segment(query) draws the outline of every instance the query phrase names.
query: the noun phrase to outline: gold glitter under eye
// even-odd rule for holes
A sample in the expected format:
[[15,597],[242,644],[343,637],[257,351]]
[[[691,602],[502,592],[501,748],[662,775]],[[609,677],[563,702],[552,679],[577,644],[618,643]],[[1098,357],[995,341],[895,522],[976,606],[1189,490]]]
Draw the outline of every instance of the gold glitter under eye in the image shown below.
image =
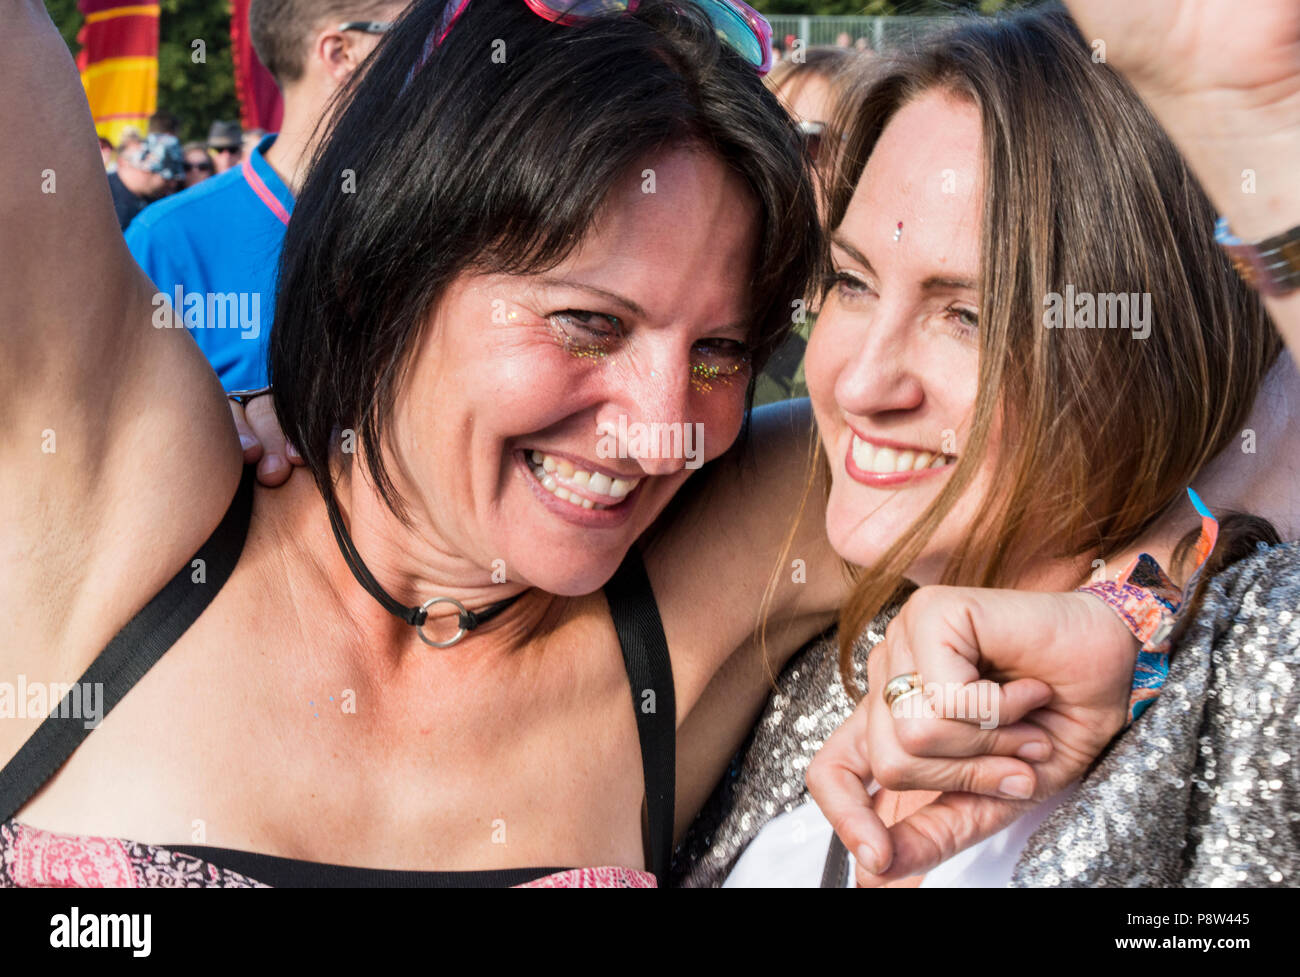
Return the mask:
[[551,323],[556,343],[570,355],[582,359],[597,360],[604,359],[609,353],[616,340],[614,337],[590,337],[583,340],[576,339],[552,318]]
[[608,354],[608,349],[596,346],[580,345],[566,338],[562,343],[563,348],[572,356],[584,359],[604,359]]
[[705,364],[701,363],[694,364],[691,369],[691,378],[692,386],[699,392],[707,393],[714,389],[715,384],[731,383],[738,377],[746,373],[749,365],[747,358],[728,365]]

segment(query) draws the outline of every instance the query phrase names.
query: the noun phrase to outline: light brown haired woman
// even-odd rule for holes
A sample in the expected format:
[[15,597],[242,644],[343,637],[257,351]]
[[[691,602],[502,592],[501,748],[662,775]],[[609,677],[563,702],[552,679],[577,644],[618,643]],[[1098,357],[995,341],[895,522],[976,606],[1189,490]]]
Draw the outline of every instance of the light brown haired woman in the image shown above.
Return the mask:
[[[1085,877],[1137,884],[1208,883],[1221,876],[1209,855],[1177,869],[1171,853],[1210,835],[1227,840],[1232,818],[1169,801],[1201,772],[1212,811],[1251,801],[1271,819],[1278,841],[1232,836],[1248,881],[1269,881],[1272,865],[1300,863],[1285,817],[1295,789],[1218,788],[1204,764],[1239,765],[1267,743],[1294,742],[1295,688],[1269,671],[1293,666],[1300,631],[1286,626],[1300,576],[1295,546],[1255,555],[1255,544],[1277,542],[1271,525],[1233,516],[1214,477],[1247,439],[1270,447],[1248,460],[1256,485],[1235,503],[1274,520],[1289,539],[1297,530],[1296,429],[1276,398],[1296,391],[1295,374],[1261,302],[1214,240],[1215,211],[1155,119],[1114,71],[1090,58],[1090,48],[1062,11],[1049,9],[994,22],[975,21],[886,67],[858,98],[831,209],[834,273],[808,352],[807,375],[829,482],[827,532],[837,552],[856,569],[857,584],[841,609],[838,649],[821,645],[792,662],[781,694],[760,720],[723,821],[696,830],[723,843],[693,849],[706,867],[692,882],[818,884],[833,825],[858,859],[860,881],[964,885],[1047,884]],[[927,684],[969,683],[983,668],[957,621],[950,659],[914,653],[945,612],[920,590],[869,661],[869,694],[808,770],[808,784],[826,812],[795,803],[757,834],[774,794],[802,798],[801,772],[819,739],[848,713],[846,697],[825,698],[835,674],[856,693],[862,659],[910,584],[1067,589],[1126,569],[1115,555],[1156,525],[1198,527],[1184,490],[1194,480],[1223,519],[1205,577],[1249,556],[1216,586],[1245,585],[1282,625],[1269,657],[1215,629],[1214,614],[1227,603],[1221,590],[1198,618],[1195,598],[1184,611],[1169,686],[1073,802],[1074,786],[1034,805],[1004,802],[1019,817],[1001,833],[961,857],[940,826],[980,815],[968,796],[923,793],[899,746],[921,753],[956,722],[950,714],[889,716],[888,680],[917,672]],[[1185,705],[1206,702],[1201,666],[1212,654],[1233,656],[1222,698],[1240,705],[1237,715],[1214,717],[1204,740]],[[1189,820],[1185,833],[1155,830],[1171,813]],[[1184,586],[1199,560],[1168,566]],[[1048,726],[1072,721],[1048,710],[1030,719]],[[987,623],[999,613],[992,599],[970,619]],[[1029,616],[1001,623],[1010,631],[1034,628]],[[1059,806],[1056,828],[1029,836]],[[1080,649],[1078,676],[1099,666]],[[1124,828],[1127,818],[1152,827],[1145,833]],[[885,788],[867,798],[870,778]]]

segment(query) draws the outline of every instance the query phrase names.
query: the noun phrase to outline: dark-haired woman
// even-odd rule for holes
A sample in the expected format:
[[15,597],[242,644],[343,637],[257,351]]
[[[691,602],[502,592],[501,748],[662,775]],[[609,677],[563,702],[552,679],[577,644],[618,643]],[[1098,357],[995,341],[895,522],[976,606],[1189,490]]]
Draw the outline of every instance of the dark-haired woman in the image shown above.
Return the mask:
[[[40,2],[17,3],[0,39],[0,118],[32,137],[0,161],[3,443],[0,601],[7,627],[0,668],[34,694],[0,731],[0,885],[652,884],[665,876],[673,837],[705,796],[760,705],[768,676],[757,656],[759,603],[804,482],[808,417],[789,407],[754,417],[746,455],[722,460],[741,432],[752,371],[783,334],[820,254],[816,212],[797,134],[757,76],[765,61],[762,34],[733,3],[639,3],[634,13],[578,20],[541,1],[417,3],[387,37],[338,118],[302,192],[284,246],[271,368],[281,419],[310,470],[275,492],[253,491],[218,382],[128,256],[112,222],[80,84]],[[800,570],[772,599],[765,642],[777,664],[828,624],[845,588],[814,506],[795,537]],[[992,755],[953,762],[972,788],[994,794],[1010,772],[1035,776],[1015,751],[1044,732],[1013,728]],[[1133,646],[1103,607],[1081,632],[1108,661],[1132,662]]]

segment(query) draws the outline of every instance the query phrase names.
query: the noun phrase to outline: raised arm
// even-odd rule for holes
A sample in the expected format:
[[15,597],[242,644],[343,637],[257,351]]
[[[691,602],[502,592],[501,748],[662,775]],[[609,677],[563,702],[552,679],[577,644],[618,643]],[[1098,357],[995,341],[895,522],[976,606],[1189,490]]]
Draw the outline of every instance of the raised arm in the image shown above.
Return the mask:
[[[1252,0],[1246,6],[1234,0],[1066,0],[1071,13],[1091,42],[1104,41],[1107,62],[1127,77],[1178,146],[1236,237],[1246,241],[1266,239],[1300,226],[1300,60],[1300,5],[1293,0]],[[1294,358],[1300,351],[1300,292],[1281,297],[1266,297],[1266,306]]]
[[0,607],[10,632],[0,646],[0,666],[22,666],[43,655],[69,668],[85,663],[80,649],[91,655],[184,562],[218,520],[238,478],[239,448],[218,382],[183,329],[154,327],[154,289],[130,257],[118,228],[85,96],[72,59],[39,0],[5,0],[5,28],[0,33],[0,128],[19,135],[0,157],[0,409],[0,498],[4,498],[4,531],[0,536]]
[[[10,0],[0,43],[0,119],[9,132],[22,134],[0,158],[0,281],[6,307],[0,362],[0,396],[7,416],[38,416],[51,397],[50,383],[75,391],[100,410],[114,389],[120,362],[134,358],[145,333],[122,328],[127,309],[149,310],[151,289],[131,260],[117,226],[89,111],[73,62],[39,0]],[[4,448],[15,449],[15,442],[7,437]]]

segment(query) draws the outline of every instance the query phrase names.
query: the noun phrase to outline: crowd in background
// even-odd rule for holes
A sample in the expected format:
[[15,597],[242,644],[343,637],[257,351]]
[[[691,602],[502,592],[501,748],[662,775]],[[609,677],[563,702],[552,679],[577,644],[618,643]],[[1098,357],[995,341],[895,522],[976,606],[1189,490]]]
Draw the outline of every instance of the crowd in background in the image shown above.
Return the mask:
[[137,213],[150,203],[194,186],[239,164],[244,156],[267,134],[261,129],[242,130],[239,121],[216,120],[211,124],[206,141],[180,142],[178,135],[180,120],[168,111],[157,111],[149,118],[146,134],[127,128],[117,147],[105,137],[100,137],[100,147],[120,226],[125,230]]

